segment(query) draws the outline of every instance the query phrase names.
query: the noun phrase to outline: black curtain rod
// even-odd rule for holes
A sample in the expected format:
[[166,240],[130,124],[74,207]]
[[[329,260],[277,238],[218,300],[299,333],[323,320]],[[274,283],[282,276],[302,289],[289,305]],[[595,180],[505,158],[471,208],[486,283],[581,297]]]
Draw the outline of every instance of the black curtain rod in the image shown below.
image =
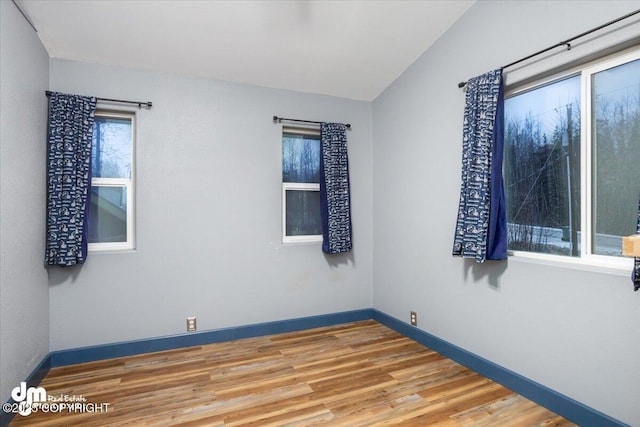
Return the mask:
[[[306,120],[292,119],[280,117],[274,115],[273,118],[273,122],[276,123],[281,123],[282,121],[291,122],[305,123],[314,124],[321,124],[324,122]],[[348,124],[344,124],[347,130],[351,130],[351,124],[346,123]]]
[[[515,61],[503,66],[502,68],[508,68],[515,65],[542,54],[561,46],[566,46],[567,50],[571,50],[571,42],[577,39],[585,36],[592,33],[600,30],[606,27],[640,13],[640,9],[639,9],[601,25],[593,28],[589,30],[563,41],[534,53]],[[458,88],[463,88],[467,82],[462,82],[458,83]]]
[[[137,101],[133,101],[113,99],[96,97],[97,102],[98,101],[111,102],[115,103],[128,104],[137,105],[140,110],[143,106],[150,109],[152,106],[152,102],[150,101],[145,102]],[[52,91],[45,91],[46,96],[49,97],[54,93]]]

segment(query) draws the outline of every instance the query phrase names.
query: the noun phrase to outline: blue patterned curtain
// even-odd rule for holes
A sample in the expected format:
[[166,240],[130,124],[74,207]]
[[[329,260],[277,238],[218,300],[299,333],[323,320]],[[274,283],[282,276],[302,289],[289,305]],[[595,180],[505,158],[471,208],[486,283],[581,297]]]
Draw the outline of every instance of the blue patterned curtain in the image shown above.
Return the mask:
[[[640,258],[636,257],[634,260],[634,268],[632,274],[632,278],[634,286],[634,290],[637,291],[640,289]],[[638,211],[637,228],[636,230],[639,235],[640,233],[640,200],[639,202]]]
[[502,69],[498,69],[468,80],[466,87],[466,102],[463,125],[462,182],[453,249],[453,255],[469,258],[475,258],[477,262],[506,259],[507,241],[505,199],[502,172],[504,133]]
[[352,229],[350,209],[350,189],[347,150],[346,128],[344,124],[328,123],[321,123],[321,158],[320,169],[321,173],[320,182],[322,227],[323,231],[323,242],[322,251],[329,254],[348,252],[352,250]]
[[45,260],[46,265],[68,266],[85,263],[87,251],[87,230],[91,176],[91,153],[92,137],[96,99],[82,96],[54,93],[50,96],[49,107],[48,153],[47,178],[48,183],[47,202],[47,230]]

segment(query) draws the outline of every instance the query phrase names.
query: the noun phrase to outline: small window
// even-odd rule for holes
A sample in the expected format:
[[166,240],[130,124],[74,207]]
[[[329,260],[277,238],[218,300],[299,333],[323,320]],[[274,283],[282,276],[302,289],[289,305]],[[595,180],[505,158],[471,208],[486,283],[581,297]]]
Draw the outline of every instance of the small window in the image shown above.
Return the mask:
[[622,237],[636,233],[637,199],[640,192],[640,77],[640,52],[636,51],[587,65],[572,73],[543,84],[519,91],[505,101],[505,155],[504,172],[507,203],[508,248],[516,254],[528,253],[568,257],[589,264],[621,267],[630,261],[621,257]]
[[96,112],[93,131],[91,197],[89,216],[89,249],[94,251],[105,250],[125,250],[134,248],[134,142],[135,116],[131,114],[104,112]]
[[283,129],[282,146],[282,166],[283,242],[322,242],[322,231],[320,213],[320,140],[319,131],[315,129],[297,128],[285,128]]

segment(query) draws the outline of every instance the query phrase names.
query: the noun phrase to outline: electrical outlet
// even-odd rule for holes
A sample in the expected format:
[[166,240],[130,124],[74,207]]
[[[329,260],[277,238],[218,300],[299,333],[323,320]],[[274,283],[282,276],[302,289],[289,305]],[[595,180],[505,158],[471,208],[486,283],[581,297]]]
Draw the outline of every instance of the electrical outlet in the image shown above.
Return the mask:
[[187,332],[192,332],[197,330],[197,328],[196,317],[187,317],[186,321],[187,327]]
[[410,314],[410,321],[411,325],[416,326],[417,326],[417,314],[415,311],[411,311]]

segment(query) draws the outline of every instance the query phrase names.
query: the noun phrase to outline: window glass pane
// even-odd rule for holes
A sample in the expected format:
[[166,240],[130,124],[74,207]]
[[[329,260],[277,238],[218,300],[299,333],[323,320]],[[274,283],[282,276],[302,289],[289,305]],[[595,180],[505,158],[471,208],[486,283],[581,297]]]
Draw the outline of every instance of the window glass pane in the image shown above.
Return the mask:
[[96,116],[93,129],[92,154],[92,176],[98,178],[131,178],[132,160],[132,124],[130,119],[109,117],[100,117]]
[[314,235],[322,235],[322,230],[320,212],[320,192],[309,190],[286,190],[286,236]]
[[509,249],[552,254],[579,256],[580,208],[580,76],[575,76],[546,85],[512,97],[505,101],[505,155],[504,172],[506,193]]
[[640,194],[640,59],[594,74],[592,78],[593,196],[593,223],[594,231],[593,252],[602,255],[621,255],[622,236],[634,234],[636,230],[638,195]]
[[89,243],[120,242],[126,242],[127,238],[127,200],[126,187],[122,186],[91,186],[91,199],[89,217]]
[[309,135],[299,135],[284,133],[282,141],[283,182],[314,183],[319,183],[320,171],[320,141],[319,136]]

